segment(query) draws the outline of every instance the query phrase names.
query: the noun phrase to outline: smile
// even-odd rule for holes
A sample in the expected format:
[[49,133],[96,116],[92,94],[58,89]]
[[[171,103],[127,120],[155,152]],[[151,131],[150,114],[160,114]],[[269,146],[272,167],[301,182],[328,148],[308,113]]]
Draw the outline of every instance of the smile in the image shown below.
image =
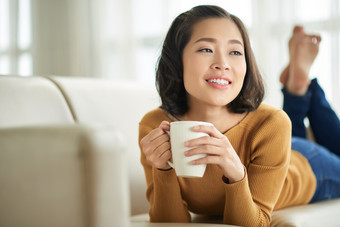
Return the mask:
[[222,79],[210,79],[212,80],[206,80],[208,81],[206,82],[213,83],[221,85],[226,85],[230,84],[230,82],[226,80]]

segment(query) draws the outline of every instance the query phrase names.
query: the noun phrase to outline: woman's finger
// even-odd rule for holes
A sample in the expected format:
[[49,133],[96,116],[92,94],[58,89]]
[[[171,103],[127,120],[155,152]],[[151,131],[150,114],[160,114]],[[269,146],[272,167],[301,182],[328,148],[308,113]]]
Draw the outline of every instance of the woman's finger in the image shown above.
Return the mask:
[[152,141],[150,143],[146,148],[147,151],[145,153],[147,154],[151,152],[153,152],[158,149],[158,148],[164,144],[169,144],[170,147],[170,145],[169,136],[167,134],[163,134]]
[[165,135],[167,135],[168,134],[164,131],[170,129],[170,123],[166,121],[162,121],[159,127],[154,129],[144,137],[141,140],[141,144],[142,146],[152,142],[152,141],[156,139],[160,136],[164,134]]
[[167,121],[162,121],[160,125],[159,124],[159,128],[164,129],[162,130],[169,131],[170,129],[170,123]]
[[212,145],[226,147],[231,146],[231,145],[227,137],[223,135],[222,137],[218,138],[209,136],[205,136],[187,141],[183,144],[187,147],[192,147],[206,145]]
[[192,165],[207,164],[215,164],[219,165],[221,161],[221,160],[219,156],[206,156],[202,158],[196,159],[192,161],[191,162]]
[[151,154],[147,155],[147,160],[151,162],[156,168],[169,168],[169,166],[167,163],[168,159],[169,161],[171,157],[170,145],[169,143],[165,143],[152,152]]
[[201,154],[213,155],[217,155],[221,156],[222,155],[229,150],[225,147],[221,147],[212,145],[202,145],[186,151],[185,150],[184,155],[188,157],[191,156]]
[[194,126],[193,129],[195,132],[203,132],[208,134],[209,136],[219,138],[223,137],[224,135],[217,130],[215,126],[205,125],[197,125],[199,126]]

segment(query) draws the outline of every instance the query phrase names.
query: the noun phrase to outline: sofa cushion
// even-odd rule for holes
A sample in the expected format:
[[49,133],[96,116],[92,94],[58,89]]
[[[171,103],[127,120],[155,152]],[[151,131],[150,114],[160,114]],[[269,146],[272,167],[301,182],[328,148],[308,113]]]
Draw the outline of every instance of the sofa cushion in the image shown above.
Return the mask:
[[9,76],[0,76],[0,107],[1,111],[0,116],[0,127],[9,127],[29,125],[55,124],[64,123],[73,123],[74,121],[68,106],[63,96],[58,88],[50,81],[42,77],[31,77]]
[[154,87],[140,85],[135,83],[111,81],[102,79],[96,79],[56,77],[49,78],[54,81],[61,89],[69,103],[77,122],[82,123],[93,123],[110,125],[121,131],[128,142],[127,144],[129,177],[130,183],[131,213],[135,214],[148,212],[148,203],[146,199],[146,183],[143,169],[140,163],[140,151],[138,145],[138,129],[139,123],[144,114],[159,105],[159,100],[158,95]]

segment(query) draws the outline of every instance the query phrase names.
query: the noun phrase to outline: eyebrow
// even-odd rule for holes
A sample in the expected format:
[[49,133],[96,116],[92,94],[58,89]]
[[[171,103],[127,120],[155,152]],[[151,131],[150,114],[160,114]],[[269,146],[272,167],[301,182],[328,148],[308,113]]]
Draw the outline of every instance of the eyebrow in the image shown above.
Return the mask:
[[[195,43],[202,42],[202,41],[216,43],[217,41],[217,39],[213,38],[212,38],[205,37],[201,38],[195,41]],[[232,39],[228,41],[228,43],[237,44],[241,44],[239,45],[243,46],[243,44],[240,40],[236,39]]]

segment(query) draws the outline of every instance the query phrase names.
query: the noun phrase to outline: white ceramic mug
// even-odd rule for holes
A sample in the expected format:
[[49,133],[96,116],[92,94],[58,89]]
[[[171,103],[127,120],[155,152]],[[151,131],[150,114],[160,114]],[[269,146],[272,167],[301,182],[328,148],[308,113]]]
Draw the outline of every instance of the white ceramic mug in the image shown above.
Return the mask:
[[202,132],[197,132],[193,131],[193,127],[199,125],[207,125],[212,126],[212,124],[207,122],[193,121],[177,121],[170,123],[170,141],[172,154],[172,158],[173,162],[168,162],[171,167],[175,169],[177,176],[186,177],[203,177],[206,168],[206,164],[193,165],[189,162],[203,157],[207,155],[205,154],[194,155],[187,158],[184,154],[185,151],[193,148],[186,147],[184,144],[187,141],[209,135]]

